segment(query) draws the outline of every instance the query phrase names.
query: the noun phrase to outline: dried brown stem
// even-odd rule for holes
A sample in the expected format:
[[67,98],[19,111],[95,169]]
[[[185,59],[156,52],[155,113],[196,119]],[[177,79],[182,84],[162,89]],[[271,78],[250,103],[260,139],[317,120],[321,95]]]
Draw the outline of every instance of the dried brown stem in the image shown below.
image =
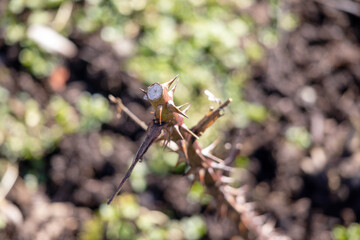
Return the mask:
[[167,124],[160,125],[153,123],[152,123],[148,130],[145,138],[137,152],[132,164],[131,165],[126,174],[120,183],[116,190],[106,203],[110,204],[113,199],[119,194],[123,185],[130,176],[135,166],[138,162],[143,156],[146,152],[150,146],[156,139],[160,134],[162,129],[167,126],[165,125]]
[[147,130],[148,127],[147,127],[146,123],[141,120],[134,114],[124,105],[123,104],[120,98],[117,98],[112,95],[107,96],[109,97],[110,101],[114,103],[115,104],[117,104],[118,108],[119,108],[123,111],[134,121],[142,128],[145,130]]
[[201,136],[202,133],[208,128],[222,115],[221,112],[227,106],[231,103],[232,99],[229,99],[221,105],[215,110],[212,110],[205,115],[203,119],[201,119],[197,125],[191,129],[197,136]]

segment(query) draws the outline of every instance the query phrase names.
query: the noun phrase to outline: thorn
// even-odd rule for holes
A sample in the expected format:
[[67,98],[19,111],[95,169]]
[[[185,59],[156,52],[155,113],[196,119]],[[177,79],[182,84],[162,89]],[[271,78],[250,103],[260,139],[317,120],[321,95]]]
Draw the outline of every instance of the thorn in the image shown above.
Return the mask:
[[148,100],[147,93],[147,91],[141,88],[139,88],[141,92],[142,91],[145,95],[143,98],[144,100]]
[[191,134],[193,136],[197,139],[199,139],[199,137],[189,129],[187,128],[185,124],[184,124],[180,127],[184,128],[184,130]]
[[169,102],[168,100],[167,106],[170,111],[175,112],[187,118],[188,118],[188,116],[175,106],[174,102],[171,100]]
[[198,172],[199,176],[199,179],[202,185],[204,186],[205,184],[205,169],[201,168]]
[[[187,103],[183,104],[177,107],[180,109],[185,106],[187,105],[190,105],[190,103]],[[186,107],[188,108],[189,106]],[[183,112],[184,112],[184,111],[183,110]]]
[[214,170],[214,169],[210,167],[209,169],[208,167],[208,171],[211,176],[215,182],[216,181],[218,180],[218,176]]
[[[228,185],[227,184],[224,188],[225,191],[232,195],[239,196],[243,195],[248,191],[248,187],[245,185],[239,188],[235,188]],[[255,208],[252,208],[248,210],[252,210]],[[247,202],[244,206],[245,208],[246,206]],[[249,201],[248,203],[250,204]]]
[[178,78],[179,74],[177,74],[174,78],[167,82],[162,84],[164,86],[168,89],[169,89],[169,88],[174,81]]
[[174,127],[176,131],[181,138],[183,141],[184,139],[181,133],[178,125],[174,125]]
[[174,93],[176,89],[179,79],[176,80],[178,81],[176,81],[174,86],[168,91],[170,92],[168,92],[171,97],[175,96],[174,95]]
[[160,105],[157,107],[159,116],[159,122],[161,126],[162,120],[161,119],[163,107],[164,106]]
[[225,176],[221,176],[220,179],[221,182],[226,184],[230,184],[235,182],[236,181],[232,178]]
[[215,141],[208,146],[202,150],[202,153],[206,155],[207,154],[211,154],[212,152],[219,143],[220,142],[220,138],[217,138]]
[[184,154],[186,159],[188,160],[189,158],[188,159],[188,154],[187,150],[186,141],[182,140],[180,141],[181,149],[182,150]]
[[202,166],[208,169],[209,168],[211,167],[209,165],[208,167],[207,160],[201,153],[201,150],[200,149],[196,149],[195,153],[196,153],[198,157],[202,160],[201,163]]
[[221,159],[215,156],[210,153],[208,153],[201,151],[204,156],[215,162],[222,164],[224,163],[224,160]]
[[183,113],[186,113],[189,109],[191,105],[190,102],[189,104],[183,111]]
[[169,131],[165,131],[165,133],[167,134],[167,138],[168,139],[164,140],[163,150],[164,149],[167,147],[171,140],[171,138],[173,131],[173,127],[171,127],[170,126]]
[[167,147],[170,142],[170,137],[169,137],[165,140],[164,141],[163,146],[163,150]]

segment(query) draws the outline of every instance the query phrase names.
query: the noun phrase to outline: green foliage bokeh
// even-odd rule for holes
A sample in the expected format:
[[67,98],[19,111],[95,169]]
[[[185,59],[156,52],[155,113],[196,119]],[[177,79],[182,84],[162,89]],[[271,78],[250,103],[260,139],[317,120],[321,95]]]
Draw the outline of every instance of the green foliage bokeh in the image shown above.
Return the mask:
[[[245,127],[251,121],[263,122],[269,114],[264,106],[244,101],[242,91],[251,72],[251,65],[260,61],[264,56],[266,47],[273,47],[277,41],[277,25],[288,31],[296,26],[297,18],[290,14],[285,15],[280,19],[276,9],[278,1],[274,0],[268,1],[265,14],[268,19],[262,22],[256,21],[249,8],[256,3],[252,0],[207,1],[203,0],[60,0],[9,0],[6,10],[0,17],[4,40],[7,45],[16,45],[20,46],[19,63],[35,78],[41,80],[47,78],[55,68],[65,60],[59,55],[50,53],[40,47],[28,37],[27,31],[32,24],[46,25],[67,38],[77,39],[76,37],[86,38],[98,34],[105,44],[111,46],[120,59],[125,59],[117,67],[148,85],[154,82],[163,82],[180,73],[180,83],[176,91],[175,103],[182,104],[187,101],[192,104],[188,114],[191,118],[186,123],[192,127],[208,110],[212,104],[215,108],[218,103],[209,103],[208,98],[203,92],[207,89],[220,99],[232,98],[231,116],[223,120],[236,127]],[[0,87],[0,145],[1,157],[0,162],[26,160],[34,162],[38,169],[42,169],[44,155],[56,148],[58,142],[67,134],[78,134],[100,130],[101,124],[109,122],[112,117],[107,101],[103,96],[84,92],[79,97],[76,104],[71,104],[59,95],[53,95],[45,106],[41,106],[27,94],[22,92],[15,96],[11,96],[7,89]],[[198,214],[192,217],[175,220],[160,212],[148,210],[140,206],[135,196],[129,194],[120,196],[114,206],[101,205],[98,211],[90,221],[85,224],[81,239],[101,239],[104,235],[109,239],[199,239],[205,235],[206,227],[203,219]],[[153,153],[150,162],[141,164],[134,172],[129,182],[137,193],[146,190],[146,175],[150,172],[165,176],[175,166],[176,156],[157,148]],[[206,205],[210,200],[199,183],[195,183],[190,191],[188,199]],[[216,129],[210,131],[203,140],[203,144],[208,144],[219,136]],[[42,178],[36,173],[30,173],[27,178],[30,183]],[[107,146],[111,146],[111,140],[103,138],[102,143],[105,150]],[[239,159],[239,165],[246,165],[248,159]],[[0,215],[0,227],[4,225]],[[154,223],[154,219],[162,220]],[[298,144],[307,145],[302,141]]]
[[347,227],[339,225],[335,227],[332,231],[334,239],[337,240],[355,240],[360,239],[360,225],[357,223],[352,223],[351,225]]

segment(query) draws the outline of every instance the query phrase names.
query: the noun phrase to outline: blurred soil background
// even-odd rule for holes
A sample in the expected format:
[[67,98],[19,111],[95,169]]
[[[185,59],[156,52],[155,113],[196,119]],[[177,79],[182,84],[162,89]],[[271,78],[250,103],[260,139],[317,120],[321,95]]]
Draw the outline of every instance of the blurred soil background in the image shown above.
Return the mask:
[[197,0],[181,1],[150,0],[130,1],[80,0],[76,1],[54,0],[4,0],[0,4],[0,239],[254,239],[231,214],[222,217],[215,200],[210,198],[200,184],[182,175],[184,169],[175,168],[177,155],[154,145],[138,165],[122,193],[110,207],[104,203],[124,175],[144,135],[144,131],[124,114],[117,120],[115,108],[108,103],[107,94],[118,96],[141,120],[151,121],[150,107],[139,90],[154,82],[166,82],[179,72],[180,80],[175,99],[176,104],[191,103],[187,124],[190,128],[215,104],[203,93],[206,88],[222,100],[231,97],[234,101],[219,122],[202,137],[201,143],[205,146],[220,136],[221,142],[216,154],[225,158],[232,144],[241,143],[241,152],[234,165],[242,169],[243,175],[235,178],[249,185],[248,196],[260,213],[274,220],[279,231],[293,239],[360,239],[360,179],[360,1],[339,0],[208,1]]

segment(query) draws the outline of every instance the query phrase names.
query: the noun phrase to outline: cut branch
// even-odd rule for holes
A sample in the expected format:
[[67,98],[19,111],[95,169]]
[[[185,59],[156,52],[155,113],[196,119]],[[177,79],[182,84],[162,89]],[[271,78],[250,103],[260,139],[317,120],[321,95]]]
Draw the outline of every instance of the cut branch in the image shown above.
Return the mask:
[[215,110],[212,110],[205,115],[204,118],[199,121],[198,124],[191,129],[197,136],[201,136],[202,133],[208,128],[222,115],[221,113],[225,107],[229,105],[232,100],[233,99],[229,99],[221,105]]

